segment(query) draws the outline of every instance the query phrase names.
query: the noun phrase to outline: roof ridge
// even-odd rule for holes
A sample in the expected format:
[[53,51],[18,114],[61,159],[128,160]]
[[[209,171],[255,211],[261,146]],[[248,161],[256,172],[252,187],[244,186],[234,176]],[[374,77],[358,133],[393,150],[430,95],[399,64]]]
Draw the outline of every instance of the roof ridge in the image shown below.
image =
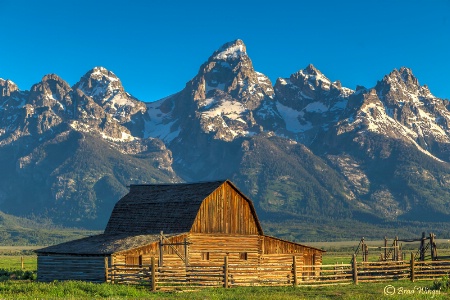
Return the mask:
[[222,182],[231,181],[228,179],[219,179],[221,180],[203,181],[192,182],[174,183],[164,183],[146,184],[132,184],[128,185],[128,187],[135,186],[168,186],[187,185],[199,184],[212,183]]

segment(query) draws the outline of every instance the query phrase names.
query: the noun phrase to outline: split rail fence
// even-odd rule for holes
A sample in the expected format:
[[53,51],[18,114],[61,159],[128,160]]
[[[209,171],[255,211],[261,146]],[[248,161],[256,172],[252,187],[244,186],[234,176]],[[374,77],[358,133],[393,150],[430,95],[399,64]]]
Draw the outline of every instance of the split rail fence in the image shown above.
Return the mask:
[[351,264],[311,265],[305,265],[297,264],[295,255],[290,263],[264,264],[230,264],[225,256],[223,265],[206,265],[168,266],[158,267],[153,258],[151,265],[132,265],[118,264],[107,266],[105,274],[107,282],[117,284],[132,284],[147,285],[152,291],[188,287],[218,287],[251,286],[325,285],[338,284],[357,284],[361,282],[371,282],[395,280],[434,280],[450,274],[450,261],[422,261],[418,262],[413,259],[406,261],[358,262],[354,259]]

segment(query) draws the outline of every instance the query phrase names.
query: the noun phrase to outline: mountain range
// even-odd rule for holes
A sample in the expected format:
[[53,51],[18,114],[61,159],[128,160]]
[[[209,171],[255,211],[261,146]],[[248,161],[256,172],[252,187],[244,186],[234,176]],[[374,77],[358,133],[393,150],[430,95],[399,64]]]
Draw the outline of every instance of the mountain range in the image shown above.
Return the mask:
[[[450,101],[434,97],[426,85],[421,85],[410,69],[403,67],[386,75],[373,87],[357,86],[355,90],[345,87],[338,81],[333,82],[312,65],[274,83],[265,75],[255,70],[242,39],[225,44],[212,54],[182,90],[158,101],[146,103],[126,92],[119,78],[112,72],[102,67],[94,67],[72,86],[55,74],[46,75],[29,90],[20,90],[14,82],[0,78],[0,210],[7,214],[23,217],[51,219],[57,225],[102,229],[116,201],[127,192],[126,185],[133,184],[205,181],[229,178],[254,201],[258,213],[270,232],[292,235],[294,239],[306,238],[305,228],[316,232],[330,224],[367,224],[380,227],[397,227],[405,224],[415,229],[440,227],[450,221]],[[346,226],[337,235],[351,236]]]

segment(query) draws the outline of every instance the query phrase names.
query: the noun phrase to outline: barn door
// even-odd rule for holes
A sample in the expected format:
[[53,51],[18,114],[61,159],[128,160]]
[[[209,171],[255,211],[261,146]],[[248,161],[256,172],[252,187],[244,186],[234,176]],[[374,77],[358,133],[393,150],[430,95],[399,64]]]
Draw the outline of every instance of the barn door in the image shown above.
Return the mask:
[[[184,242],[180,243],[174,243],[169,240],[163,233],[162,230],[160,234],[159,249],[159,261],[158,263],[161,268],[163,265],[164,258],[162,257],[164,256],[163,252],[163,246],[169,246],[185,264],[185,266],[189,266],[188,251],[188,247],[190,243],[188,243],[186,238],[185,237]],[[180,253],[174,246],[178,246],[183,244],[184,248],[183,246],[184,253]]]

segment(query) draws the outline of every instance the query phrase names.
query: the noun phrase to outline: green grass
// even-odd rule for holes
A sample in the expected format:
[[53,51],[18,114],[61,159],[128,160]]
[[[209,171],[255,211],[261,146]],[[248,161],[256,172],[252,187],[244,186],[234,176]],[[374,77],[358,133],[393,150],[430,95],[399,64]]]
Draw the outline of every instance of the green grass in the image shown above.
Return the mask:
[[[0,255],[0,269],[11,270],[17,270],[21,269],[21,256],[10,256]],[[23,256],[24,262],[24,270],[35,271],[37,270],[37,258],[34,254],[33,256]]]
[[[3,276],[0,282],[0,299],[195,299],[259,299],[268,299],[272,300],[291,299],[446,299],[450,297],[448,289],[449,284],[448,279],[444,282],[421,281],[413,283],[407,280],[397,281],[389,281],[378,283],[366,283],[317,287],[307,287],[303,286],[293,287],[234,287],[229,289],[219,288],[213,288],[185,291],[179,290],[167,292],[160,291],[153,293],[145,287],[123,285],[99,284],[72,281],[62,282],[43,283],[26,280],[13,280]],[[16,274],[21,267],[20,256],[8,255],[1,255],[0,260],[0,271],[10,270],[11,274]],[[325,254],[324,263],[329,264],[337,262],[347,263],[352,254],[346,251],[330,251]],[[24,256],[25,261],[24,270],[29,271],[36,271],[36,256]],[[385,295],[386,286],[388,292],[393,292],[393,295]],[[433,290],[438,287],[442,290]]]
[[[212,288],[195,291],[160,292],[152,293],[147,288],[123,285],[99,284],[72,281],[64,282],[43,283],[14,281],[0,282],[0,298],[5,299],[251,299],[268,299],[272,300],[283,299],[432,299],[448,299],[449,293],[442,291],[433,291],[431,282],[422,282],[412,283],[408,281],[402,281],[379,283],[339,286],[317,287],[240,287],[227,289],[221,288]],[[385,295],[385,290],[395,294],[393,295]],[[420,289],[430,294],[420,294]],[[405,296],[405,292],[414,293]],[[429,293],[439,293],[434,295]]]

